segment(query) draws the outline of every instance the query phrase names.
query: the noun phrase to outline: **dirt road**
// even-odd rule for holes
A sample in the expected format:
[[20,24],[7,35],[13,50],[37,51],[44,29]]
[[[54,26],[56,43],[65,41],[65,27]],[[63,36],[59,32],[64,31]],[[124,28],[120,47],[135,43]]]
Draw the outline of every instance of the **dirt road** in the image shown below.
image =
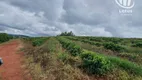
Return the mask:
[[[24,75],[24,69],[22,67],[22,62],[21,62],[24,57],[23,58],[23,53],[18,51],[18,50],[20,46],[20,41],[18,40],[14,40],[9,42],[8,43],[0,45],[0,57],[3,59],[4,63],[1,67],[0,65],[0,76],[2,79],[3,80],[25,80],[26,77]],[[31,80],[30,78],[27,80]]]

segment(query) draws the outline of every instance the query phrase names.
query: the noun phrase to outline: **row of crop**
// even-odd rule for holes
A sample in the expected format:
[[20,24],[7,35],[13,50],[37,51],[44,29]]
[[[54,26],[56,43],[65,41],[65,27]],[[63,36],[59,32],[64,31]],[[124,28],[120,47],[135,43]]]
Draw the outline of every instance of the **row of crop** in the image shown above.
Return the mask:
[[[134,62],[138,64],[141,64],[141,56],[140,58],[141,54],[138,53],[141,53],[142,51],[140,48],[136,48],[132,47],[133,48],[125,47],[127,48],[116,46],[117,44],[110,43],[106,43],[102,46],[104,47],[97,47],[99,48],[93,47],[94,48],[90,47],[88,46],[90,45],[85,46],[87,45],[83,43],[81,44],[79,44],[78,41],[74,41],[77,39],[75,37],[69,37],[74,39],[70,39],[72,40],[77,44],[81,46],[85,49],[98,52],[98,53],[102,53],[111,55],[114,54],[115,55],[120,58],[126,59],[130,61]],[[108,53],[109,51],[108,52],[104,49],[109,49],[113,51],[113,53],[112,52]],[[138,54],[136,54],[137,52]]]
[[[87,40],[88,39],[82,39],[75,37],[66,37],[66,38],[77,41],[81,41],[82,42],[92,44],[90,45],[100,46],[101,43],[101,46],[102,46],[106,49],[108,49],[116,53],[120,53],[124,52],[131,53],[141,53],[142,43],[142,39],[132,39],[134,38],[130,39],[126,39],[122,42],[127,43],[128,41],[129,45],[129,46],[125,44],[126,45],[116,44],[112,43],[114,42],[104,42],[100,43]],[[129,43],[134,42],[131,44]]]
[[90,43],[89,44],[98,46],[98,47],[103,45],[103,43],[90,41],[91,40],[82,39],[74,37],[65,37],[72,40],[79,41],[86,43]]
[[133,47],[138,47],[142,48],[142,39],[136,38],[121,38],[109,37],[111,38],[107,37],[77,37],[75,38],[82,39],[91,41],[100,42],[104,42],[102,43],[106,42],[110,42],[116,44],[120,44],[129,46],[130,45]]
[[36,39],[32,41],[32,45],[35,46],[40,46],[44,43],[45,43],[47,39],[50,39],[48,38],[38,38],[40,39]]
[[[58,44],[60,43],[54,38],[49,38],[51,39],[48,39],[46,43],[45,43],[41,46],[40,47],[32,48],[31,47],[26,45],[24,50],[26,55],[25,54],[26,59],[25,60],[25,64],[26,64],[28,68],[30,73],[31,73],[31,78],[32,76],[33,80],[52,80],[51,77],[47,77],[47,76],[51,76],[59,80],[66,80],[69,78],[66,79],[66,77],[62,77],[62,75],[64,76],[65,75],[65,76],[69,74],[67,74],[60,74],[64,72],[65,73],[65,71],[63,70],[65,70],[62,66],[64,65],[60,64],[60,62],[57,55],[53,53],[59,53],[59,49],[56,49],[60,47]],[[39,38],[25,38],[25,40],[34,40]],[[57,73],[57,75],[54,74]],[[58,75],[59,74],[61,75]]]
[[[74,53],[79,55],[77,56],[80,56],[83,62],[82,65],[85,70],[89,73],[102,75],[105,74],[111,70],[115,67],[121,68],[125,70],[130,73],[135,74],[133,75],[138,75],[142,76],[142,67],[134,63],[127,60],[123,60],[123,59],[117,57],[107,56],[106,56],[102,54],[98,54],[94,52],[88,51],[83,49],[79,46],[75,44],[70,40],[62,37],[58,37],[58,39],[61,43],[63,47],[69,51],[70,51],[71,54],[75,54],[73,53],[76,52]],[[75,46],[78,46],[79,47],[79,51],[78,48],[75,48]],[[76,50],[74,51],[72,50]]]
[[117,44],[124,40],[123,38],[119,38],[111,37],[78,37],[76,38],[82,39],[86,39],[91,41],[102,42],[112,42],[116,44]]
[[65,37],[72,40],[80,41],[86,43],[90,43],[88,44],[94,45],[100,47],[98,46],[102,46],[106,49],[113,50],[111,51],[118,52],[122,52],[126,51],[126,48],[117,44],[115,44],[111,42],[101,42],[103,43],[99,42],[94,42],[89,40],[83,39],[72,37]]
[[46,42],[47,39],[49,39],[49,37],[37,37],[35,38],[22,38],[26,41],[28,41],[32,42],[32,45],[35,46],[40,46],[45,42]]
[[63,48],[67,49],[71,54],[71,55],[76,56],[80,56],[80,57],[82,60],[83,61],[82,66],[86,71],[87,72],[93,74],[103,75],[106,74],[110,69],[111,71],[110,67],[111,69],[110,62],[109,61],[104,58],[104,57],[88,53],[88,52],[83,50],[79,45],[77,45],[71,41],[67,39],[62,37],[58,37],[58,39],[62,45],[63,47]]
[[131,46],[133,47],[137,47],[142,48],[142,41],[140,42],[136,42],[136,43]]
[[70,55],[76,56],[80,54],[82,50],[81,47],[70,41],[64,38],[60,37],[58,37],[58,41],[59,40],[63,47],[64,48],[65,48],[72,54]]
[[23,40],[28,41],[32,41],[38,38],[34,38],[28,37],[30,38],[22,38]]

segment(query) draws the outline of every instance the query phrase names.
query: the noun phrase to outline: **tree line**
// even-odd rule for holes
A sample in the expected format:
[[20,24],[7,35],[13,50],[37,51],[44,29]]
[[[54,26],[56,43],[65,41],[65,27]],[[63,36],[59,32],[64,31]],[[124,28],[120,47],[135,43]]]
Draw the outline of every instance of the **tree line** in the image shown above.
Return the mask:
[[75,36],[75,34],[71,31],[69,32],[63,32],[60,34],[56,36]]

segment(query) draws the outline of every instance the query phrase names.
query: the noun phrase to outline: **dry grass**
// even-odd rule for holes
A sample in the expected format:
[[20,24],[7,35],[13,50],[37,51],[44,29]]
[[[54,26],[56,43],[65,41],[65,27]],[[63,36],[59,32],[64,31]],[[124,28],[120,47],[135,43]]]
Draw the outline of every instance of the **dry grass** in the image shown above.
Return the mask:
[[[27,45],[25,42],[24,50],[26,54],[25,57],[26,55],[25,63],[28,68],[29,68],[30,72],[31,73],[34,80],[89,80],[89,77],[86,75],[82,73],[82,71],[76,67],[69,64],[71,63],[67,62],[69,63],[65,63],[59,58],[59,54],[62,54],[67,52],[62,48],[60,44],[56,39],[52,38],[50,39],[43,45],[39,47],[33,47],[28,43]],[[69,58],[70,61],[70,59],[74,61],[75,60],[77,59],[75,59]]]

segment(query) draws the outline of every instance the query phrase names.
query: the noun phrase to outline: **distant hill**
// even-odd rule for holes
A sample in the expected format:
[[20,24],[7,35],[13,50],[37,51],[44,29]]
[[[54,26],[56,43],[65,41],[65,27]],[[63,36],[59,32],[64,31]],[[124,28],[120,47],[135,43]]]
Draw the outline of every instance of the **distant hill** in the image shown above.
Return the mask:
[[12,34],[8,34],[8,35],[13,37],[14,38],[26,38],[30,36],[22,35]]

